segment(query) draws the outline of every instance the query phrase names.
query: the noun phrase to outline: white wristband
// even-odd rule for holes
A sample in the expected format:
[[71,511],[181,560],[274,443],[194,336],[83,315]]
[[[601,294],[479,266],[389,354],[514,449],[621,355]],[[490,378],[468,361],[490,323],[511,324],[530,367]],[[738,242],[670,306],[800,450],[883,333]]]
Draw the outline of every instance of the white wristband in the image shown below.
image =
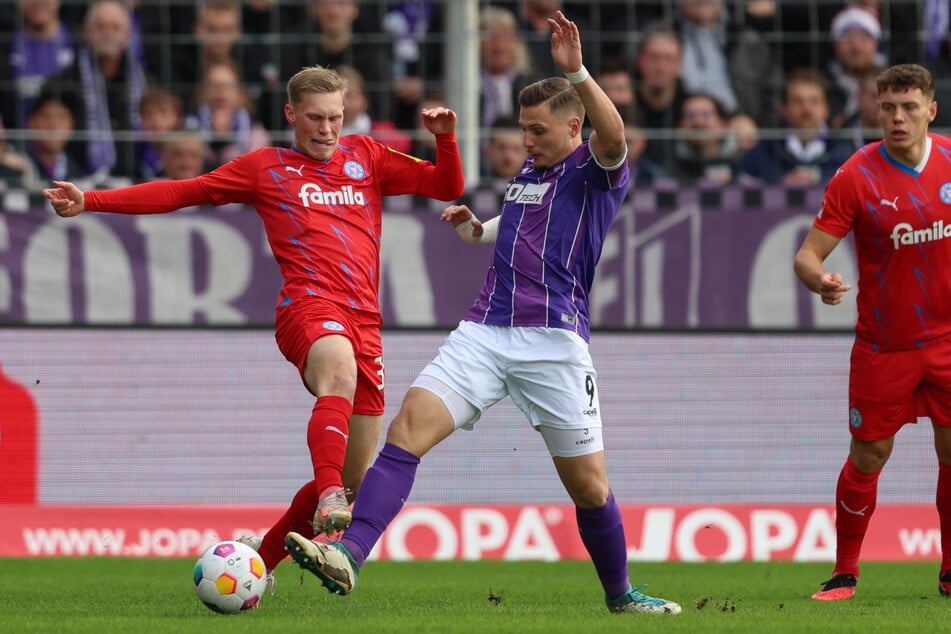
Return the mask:
[[567,73],[565,73],[565,76],[571,84],[576,84],[584,82],[590,76],[589,72],[583,64],[582,66],[578,71]]
[[475,239],[478,244],[495,243],[498,233],[498,228],[500,220],[500,215],[482,223],[482,227],[483,231],[482,235]]
[[460,237],[465,241],[471,244],[477,243],[477,239],[472,235],[473,231],[473,227],[471,218],[459,224],[455,228]]

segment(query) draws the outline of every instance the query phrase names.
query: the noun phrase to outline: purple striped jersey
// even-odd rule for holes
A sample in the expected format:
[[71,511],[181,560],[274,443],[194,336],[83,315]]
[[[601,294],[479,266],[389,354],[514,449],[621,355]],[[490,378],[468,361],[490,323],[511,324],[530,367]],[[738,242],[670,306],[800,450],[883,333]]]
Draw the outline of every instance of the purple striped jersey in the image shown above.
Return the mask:
[[583,143],[563,161],[547,169],[535,169],[530,156],[520,174],[509,182],[504,198],[492,262],[478,297],[466,315],[465,320],[498,326],[547,327],[571,330],[588,342],[590,334],[589,295],[606,234],[625,197],[629,181],[629,168],[626,160],[612,170],[603,169],[593,157],[587,141]]

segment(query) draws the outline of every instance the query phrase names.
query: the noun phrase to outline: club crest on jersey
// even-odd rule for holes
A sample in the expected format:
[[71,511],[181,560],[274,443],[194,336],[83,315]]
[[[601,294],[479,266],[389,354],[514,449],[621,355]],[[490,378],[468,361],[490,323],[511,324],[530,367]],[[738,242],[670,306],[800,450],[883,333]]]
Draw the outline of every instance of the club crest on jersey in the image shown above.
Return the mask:
[[857,408],[853,407],[849,411],[850,421],[850,425],[854,428],[859,429],[862,425],[862,416],[860,412]]
[[545,194],[551,186],[551,183],[533,184],[528,184],[513,182],[507,186],[504,198],[505,202],[511,202],[521,204],[538,204],[542,202]]
[[345,173],[353,179],[360,179],[364,178],[366,173],[364,167],[356,161],[352,160],[347,160],[343,167]]
[[951,182],[946,182],[940,187],[939,194],[941,201],[947,204],[951,204]]
[[353,186],[348,185],[338,190],[332,190],[324,191],[317,185],[313,183],[306,183],[301,188],[298,195],[306,209],[312,205],[365,205],[365,198],[362,192],[354,190]]

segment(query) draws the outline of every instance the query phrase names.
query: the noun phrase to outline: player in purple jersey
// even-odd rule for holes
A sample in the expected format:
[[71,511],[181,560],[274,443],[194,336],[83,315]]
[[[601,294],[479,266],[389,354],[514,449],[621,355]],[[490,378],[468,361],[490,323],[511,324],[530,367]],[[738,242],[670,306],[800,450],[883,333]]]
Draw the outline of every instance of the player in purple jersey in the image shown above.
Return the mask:
[[[387,525],[394,519],[410,495],[420,457],[458,428],[472,429],[484,410],[509,395],[546,442],[557,472],[575,506],[580,537],[592,559],[603,588],[607,607],[613,612],[680,613],[679,604],[645,595],[630,583],[623,520],[606,475],[596,374],[588,349],[589,326],[588,297],[604,237],[623,200],[629,179],[623,120],[613,104],[583,66],[578,27],[560,12],[552,20],[551,55],[567,78],[548,78],[527,86],[519,95],[519,122],[528,156],[520,174],[510,181],[500,215],[482,225],[465,206],[449,206],[442,215],[468,242],[496,242],[491,267],[476,303],[412,385],[389,429],[386,443],[367,476],[354,504],[353,522],[338,542],[318,543],[291,531],[284,542],[293,559],[303,568],[314,573],[331,592],[345,595],[353,589],[360,569]],[[580,137],[585,114],[594,130],[587,142]]]
[[853,234],[858,264],[858,317],[849,378],[849,409],[850,451],[838,477],[835,495],[836,559],[832,577],[811,598],[824,601],[852,599],[856,591],[861,547],[876,505],[879,476],[893,449],[895,436],[904,425],[925,416],[931,419],[938,464],[936,502],[940,525],[942,560],[939,575],[939,594],[951,597],[951,276],[951,140],[927,131],[936,114],[935,83],[930,72],[917,64],[906,64],[889,67],[877,77],[879,114],[884,140],[864,146],[845,162],[827,185],[820,210],[795,259],[795,271],[802,283],[829,305],[837,305],[851,288],[840,273],[827,271],[823,263],[849,231]]

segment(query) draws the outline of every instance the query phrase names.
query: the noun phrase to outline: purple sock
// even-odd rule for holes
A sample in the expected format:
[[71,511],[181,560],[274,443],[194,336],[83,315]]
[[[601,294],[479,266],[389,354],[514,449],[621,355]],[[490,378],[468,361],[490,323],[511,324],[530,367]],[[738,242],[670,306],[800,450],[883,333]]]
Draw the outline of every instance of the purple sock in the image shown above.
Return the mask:
[[356,497],[353,509],[353,518],[341,541],[351,554],[360,568],[388,525],[400,511],[409,495],[414,483],[416,469],[421,460],[417,456],[387,442],[366,475]]
[[612,492],[610,492],[607,502],[603,507],[595,509],[583,509],[576,506],[576,519],[582,540],[594,564],[607,598],[613,599],[627,592],[631,587],[628,574],[627,551],[623,523],[620,511]]

